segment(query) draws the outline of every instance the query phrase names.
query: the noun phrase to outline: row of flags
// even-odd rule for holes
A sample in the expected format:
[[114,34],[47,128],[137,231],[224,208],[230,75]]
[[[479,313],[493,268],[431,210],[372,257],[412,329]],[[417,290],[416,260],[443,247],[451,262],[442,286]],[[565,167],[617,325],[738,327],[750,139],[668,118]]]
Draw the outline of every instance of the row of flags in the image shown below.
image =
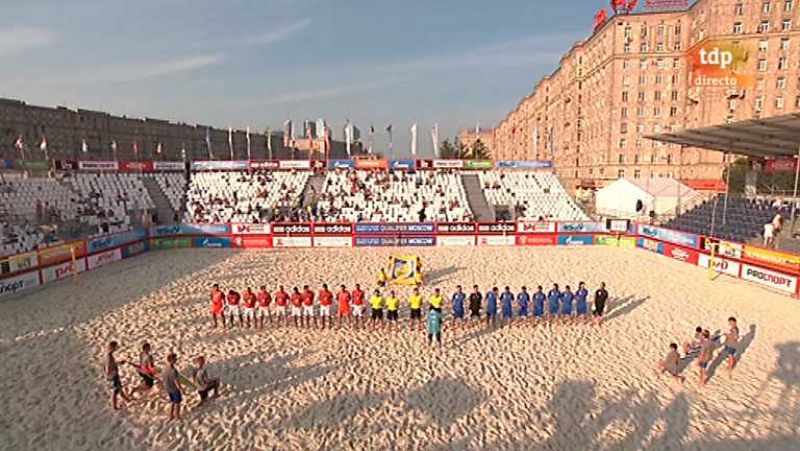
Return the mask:
[[[19,151],[23,152],[28,149],[21,134],[20,134],[14,143],[14,148]],[[43,136],[38,146],[40,151],[44,152],[46,155],[48,152],[48,143],[46,137]],[[89,153],[90,148],[85,138],[81,140],[81,149],[83,153]],[[118,143],[113,139],[109,144],[109,148],[115,155],[118,149]],[[139,151],[139,144],[135,139],[132,143],[132,150],[134,155],[138,155]],[[154,150],[156,154],[161,154],[163,151],[163,145],[161,142],[157,142]],[[185,153],[185,146],[182,146],[182,153]]]

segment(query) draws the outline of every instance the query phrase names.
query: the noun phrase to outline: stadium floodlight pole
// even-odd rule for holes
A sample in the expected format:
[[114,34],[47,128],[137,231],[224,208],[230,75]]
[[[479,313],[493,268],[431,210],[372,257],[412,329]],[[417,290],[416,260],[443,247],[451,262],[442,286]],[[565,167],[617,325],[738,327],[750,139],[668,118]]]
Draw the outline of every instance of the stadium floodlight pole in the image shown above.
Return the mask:
[[800,179],[800,146],[798,146],[798,152],[795,163],[795,178],[794,182],[792,202],[791,215],[791,219],[792,223],[791,230],[792,235],[794,234],[795,226],[796,211],[796,207],[798,188],[798,182]]

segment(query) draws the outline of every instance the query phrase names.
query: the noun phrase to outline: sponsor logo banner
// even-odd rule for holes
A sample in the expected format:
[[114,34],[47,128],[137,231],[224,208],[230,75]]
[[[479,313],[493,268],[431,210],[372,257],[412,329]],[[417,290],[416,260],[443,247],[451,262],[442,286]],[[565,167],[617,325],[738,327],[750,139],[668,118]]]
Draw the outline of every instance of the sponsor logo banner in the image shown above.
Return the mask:
[[429,169],[433,168],[433,160],[427,159],[424,159],[420,160],[416,160],[416,163],[417,169]]
[[274,170],[279,169],[280,165],[278,160],[249,160],[249,170]]
[[355,226],[355,233],[367,235],[370,234],[398,234],[402,233],[411,234],[427,234],[434,233],[434,223],[357,223]]
[[478,232],[482,234],[490,234],[501,235],[512,234],[516,233],[517,229],[516,223],[510,222],[495,222],[491,223],[478,223],[477,228]]
[[[724,256],[738,259],[742,257],[743,248],[742,244],[719,240],[717,246],[716,255]],[[715,241],[707,238],[703,242],[703,247],[706,251],[711,252]]]
[[[55,166],[56,170],[62,171],[66,171],[75,170],[78,168],[78,162],[69,160],[55,160]],[[11,167],[8,168],[11,169]]]
[[387,160],[383,159],[359,159],[355,161],[355,167],[359,169],[385,169],[389,166]]
[[122,251],[118,248],[98,253],[87,257],[88,265],[89,270],[93,269],[118,261],[122,259]]
[[[713,266],[715,272],[729,275],[735,277],[739,277],[740,265],[739,263],[731,260],[715,257]],[[700,254],[698,258],[698,266],[705,268],[709,267],[711,263],[711,256],[704,254]]]
[[230,235],[230,228],[228,224],[184,224],[180,226],[180,234],[202,235],[200,234],[217,235]]
[[0,274],[5,274],[36,269],[38,264],[38,257],[37,252],[29,252],[27,253],[14,255],[10,256],[0,264]]
[[0,297],[9,296],[29,288],[37,286],[40,284],[38,271],[34,271],[14,276],[1,280],[0,281]]
[[75,267],[77,267],[77,272],[84,272],[86,269],[85,259],[77,259],[74,267],[71,261],[48,267],[41,269],[43,283],[48,283],[59,280],[65,279],[72,276]]
[[557,226],[558,228],[558,232],[569,233],[594,233],[607,231],[604,223],[600,222],[559,222]]
[[434,246],[436,241],[435,237],[356,237],[355,246],[366,246],[391,247],[412,246]]
[[475,246],[475,236],[437,236],[436,241],[436,246]]
[[560,245],[589,245],[593,244],[593,235],[559,235],[556,242]]
[[546,234],[538,235],[528,235],[520,234],[516,236],[516,245],[521,246],[532,246],[551,245],[555,245],[557,242],[557,236],[553,234],[545,235]]
[[142,241],[122,248],[122,258],[124,259],[129,258],[134,256],[145,252],[149,250],[149,243],[146,241]]
[[238,236],[234,237],[232,241],[233,247],[242,248],[269,248],[273,247],[273,241],[271,236],[246,236]]
[[271,229],[270,224],[266,223],[249,224],[241,223],[233,223],[231,226],[232,234],[237,235],[268,235],[271,233]]
[[154,170],[154,166],[153,162],[145,161],[138,162],[134,161],[119,161],[119,170],[124,171],[129,171],[150,172]]
[[553,168],[553,164],[551,160],[534,160],[526,161],[506,160],[496,161],[496,168],[524,168],[545,169]]
[[474,235],[476,231],[476,223],[436,223],[436,231],[437,235]]
[[337,160],[328,160],[328,169],[332,170],[339,169],[350,169],[355,168],[355,163],[353,160],[339,159]]
[[594,245],[613,246],[617,246],[619,243],[618,237],[611,235],[596,235],[594,239]]
[[155,238],[151,239],[150,244],[150,248],[153,250],[175,249],[182,248],[187,248],[192,247],[192,242],[191,238],[185,237],[179,237],[177,238]]
[[662,254],[664,253],[664,243],[663,243],[645,238],[639,238],[636,243],[637,247],[657,253]]
[[798,270],[798,266],[800,265],[800,255],[794,255],[772,250],[754,247],[746,244],[744,247],[743,255],[748,258],[784,267],[793,270]]
[[699,255],[696,251],[669,244],[665,244],[663,254],[667,256],[677,260],[695,265],[699,264],[698,263]]
[[629,229],[630,222],[627,220],[613,219],[609,219],[607,225],[608,230],[614,232],[627,233]]
[[224,160],[220,160],[216,161],[191,161],[191,170],[196,171],[223,170],[247,170],[249,165],[247,160],[232,161]]
[[310,160],[280,160],[279,163],[279,169],[311,169],[312,165]]
[[59,245],[41,249],[38,252],[39,265],[47,265],[55,263],[60,263],[71,259],[72,257],[71,247],[75,249],[75,257],[78,258],[83,256],[86,252],[85,242],[81,241],[78,241],[67,244]]
[[78,161],[78,168],[81,170],[101,170],[114,171],[118,170],[119,166],[116,161]]
[[761,284],[787,293],[794,294],[797,288],[797,277],[769,270],[750,265],[744,264],[741,271],[741,277],[746,280]]
[[28,161],[18,160],[14,162],[14,168],[22,170],[36,170],[45,171],[50,169],[50,163],[47,161]]
[[277,248],[290,247],[312,247],[312,241],[310,236],[306,237],[300,236],[273,236],[273,247]]
[[185,163],[177,161],[157,161],[153,163],[153,169],[157,171],[185,171]]
[[[748,62],[750,52],[746,47],[728,40],[709,40],[691,49],[688,53],[688,64],[691,75],[690,82],[692,87],[701,87],[739,89],[747,88],[755,84],[755,72],[749,69]],[[662,3],[666,0],[658,0]]]
[[459,169],[464,167],[464,160],[448,160],[436,159],[432,161],[433,168],[448,168]]
[[477,246],[511,246],[515,245],[516,241],[516,237],[513,235],[478,235],[476,241]]
[[517,231],[520,233],[531,234],[540,233],[547,234],[556,232],[556,224],[553,222],[535,221],[537,222],[519,221],[517,227]]
[[389,161],[389,168],[397,170],[412,170],[416,169],[416,162],[413,160],[402,160],[394,159]]
[[639,224],[638,229],[638,234],[663,241],[688,247],[695,248],[699,248],[699,235],[676,231],[668,229]]
[[312,231],[311,224],[307,223],[287,224],[281,223],[277,223],[272,225],[272,230],[274,235],[295,236],[310,236]]
[[352,247],[352,237],[348,236],[317,236],[313,238],[313,247]]
[[464,160],[464,168],[474,170],[489,170],[494,168],[494,162],[491,160]]
[[230,238],[218,237],[202,237],[198,238],[193,238],[193,247],[202,248],[227,248],[232,247],[232,241]]
[[144,239],[146,236],[145,230],[131,230],[126,232],[90,239],[87,243],[88,252],[92,253],[115,247],[121,246],[128,243]]
[[350,237],[353,232],[353,227],[351,223],[334,223],[326,224],[322,223],[318,223],[313,225],[313,230],[315,235],[344,236]]

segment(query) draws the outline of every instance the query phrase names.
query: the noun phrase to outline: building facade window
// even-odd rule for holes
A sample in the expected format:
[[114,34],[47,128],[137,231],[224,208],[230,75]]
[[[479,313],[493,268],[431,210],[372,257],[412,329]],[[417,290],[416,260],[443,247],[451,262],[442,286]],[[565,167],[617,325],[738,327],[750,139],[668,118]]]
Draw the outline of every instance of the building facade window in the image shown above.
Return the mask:
[[733,26],[732,34],[741,34],[743,33],[743,29],[742,24],[741,22],[735,22]]
[[761,21],[758,27],[758,32],[761,33],[768,33],[770,28],[770,26],[769,21]]
[[620,179],[625,178],[625,169],[619,169],[618,172],[618,178]]
[[761,9],[763,14],[769,14],[771,11],[771,2],[766,1],[768,2],[762,2],[762,7]]
[[758,71],[763,72],[765,72],[766,71],[768,66],[767,64],[767,60],[765,59],[759,59],[757,65]]
[[643,91],[639,91],[637,97],[639,102],[644,102],[645,100],[646,93]]
[[776,97],[775,102],[775,107],[778,109],[783,109],[784,107],[784,98],[779,96],[780,97]]
[[670,106],[670,117],[675,117],[678,113],[678,109],[676,106],[672,106],[671,108]]
[[641,178],[641,170],[639,169],[635,169],[634,172],[634,178],[637,179]]
[[785,31],[790,31],[792,27],[791,20],[789,19],[784,19],[782,22],[782,31],[787,32]]
[[755,107],[756,111],[761,111],[763,108],[764,100],[763,96],[760,96],[755,99]]
[[784,70],[788,69],[789,64],[788,62],[788,58],[786,57],[780,57],[778,61],[778,69],[780,70]]
[[738,3],[735,5],[734,14],[734,15],[741,16],[744,14],[744,6],[742,3]]
[[790,46],[790,39],[788,38],[782,38],[781,40],[780,49],[784,51],[789,50]]
[[768,50],[768,41],[766,40],[760,40],[758,46],[758,51],[761,52],[767,52]]
[[793,7],[793,1],[791,0],[787,0],[785,1],[784,2],[784,10],[785,12],[789,12],[792,11]]
[[784,77],[778,77],[776,80],[776,88],[780,90],[781,90],[785,89],[786,85],[786,81]]

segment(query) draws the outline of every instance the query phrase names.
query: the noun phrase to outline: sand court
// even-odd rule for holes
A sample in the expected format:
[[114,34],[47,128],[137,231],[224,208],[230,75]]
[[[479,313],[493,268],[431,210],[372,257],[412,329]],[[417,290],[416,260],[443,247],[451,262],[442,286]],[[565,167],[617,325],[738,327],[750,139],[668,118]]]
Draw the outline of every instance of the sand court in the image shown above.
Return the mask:
[[[582,248],[301,249],[288,251],[185,250],[153,252],[81,275],[77,285],[67,280],[4,302],[0,325],[0,387],[6,404],[0,413],[5,443],[11,449],[51,448],[184,449],[498,449],[790,449],[797,444],[800,413],[800,305],[797,300],[724,276],[709,282],[705,270],[638,250],[597,246]],[[402,302],[400,331],[300,330],[293,328],[210,330],[208,290],[213,282],[232,289],[302,285],[338,287],[340,283],[372,288],[388,254],[420,254],[426,267],[425,298],[436,286],[449,296],[460,283],[468,293],[476,282],[485,293],[492,285],[549,289],[553,282],[574,287],[583,279],[591,293],[605,280],[611,297],[604,327],[576,324],[453,329],[446,324],[443,349],[429,348],[424,332],[407,330],[407,287],[396,288]],[[206,355],[209,373],[226,383],[221,396],[196,409],[197,394],[187,395],[183,422],[167,424],[167,396],[161,392],[112,412],[107,402],[101,368],[104,344],[113,338],[121,342],[118,358],[135,360],[142,340],[150,341],[159,366],[171,350],[179,354],[178,367],[187,373],[194,355]],[[727,316],[737,316],[743,339],[740,364],[730,378],[719,354],[712,364],[709,385],[699,389],[695,362],[685,362],[686,384],[655,375],[654,364],[665,355],[669,342],[688,340],[697,324],[714,331],[725,328]],[[123,365],[123,382],[128,389],[139,382],[133,367]]]

